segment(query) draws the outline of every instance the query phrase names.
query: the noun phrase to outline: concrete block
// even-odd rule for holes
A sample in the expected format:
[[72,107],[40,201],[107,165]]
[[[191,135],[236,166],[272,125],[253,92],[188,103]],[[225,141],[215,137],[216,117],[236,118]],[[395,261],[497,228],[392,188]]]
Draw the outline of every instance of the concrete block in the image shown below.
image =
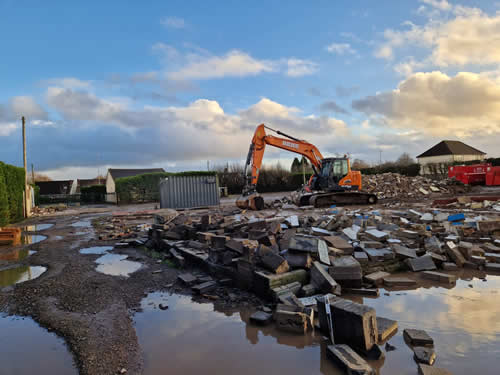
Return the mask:
[[485,265],[485,269],[487,272],[494,273],[500,273],[500,264],[498,263],[492,263],[486,262]]
[[276,323],[276,327],[279,329],[296,333],[305,334],[309,328],[307,315],[301,312],[297,312],[281,310],[276,310],[274,314],[274,319]]
[[380,271],[379,271],[364,276],[365,281],[374,285],[379,286],[383,284],[383,279],[390,276],[390,274],[386,272]]
[[382,243],[377,241],[361,241],[360,246],[362,248],[380,249],[385,247],[386,246]]
[[348,241],[343,238],[339,236],[326,236],[321,238],[326,241],[329,246],[330,244],[330,246],[344,251],[345,254],[349,254],[353,252],[354,251],[352,246]]
[[342,286],[358,288],[362,286],[362,271],[360,263],[355,259],[351,256],[342,256],[342,257],[334,259],[330,268],[329,269],[329,273],[335,281],[336,281]]
[[405,262],[407,264],[411,271],[416,272],[427,270],[435,270],[436,266],[433,261],[431,256],[427,255],[413,259],[406,259]]
[[289,251],[284,254],[283,255],[284,258],[288,263],[291,269],[295,269],[300,268],[308,269],[311,267],[312,263],[312,259],[309,253],[293,253]]
[[209,281],[193,286],[192,289],[195,293],[202,294],[204,294],[212,291],[216,289],[217,285],[218,284],[214,281]]
[[455,263],[449,262],[445,262],[443,263],[442,264],[442,269],[446,271],[454,271],[458,269],[458,267]]
[[423,278],[432,280],[444,283],[451,284],[455,283],[457,278],[456,277],[456,276],[438,272],[432,271],[425,271],[421,273],[421,274]]
[[347,344],[363,351],[369,351],[377,342],[378,338],[378,334],[376,318],[376,313],[374,309],[365,305],[339,298],[331,301],[331,310],[333,318],[333,325],[335,342],[341,344]]
[[262,296],[272,298],[272,289],[280,286],[292,283],[298,281],[301,285],[306,284],[308,279],[308,273],[304,270],[300,269],[280,274],[273,274],[266,271],[254,271],[253,276],[253,288],[258,295]]
[[303,286],[302,287],[300,293],[305,297],[309,297],[315,295],[317,291],[315,286],[312,284],[307,284]]
[[434,236],[427,238],[425,238],[424,243],[424,247],[426,251],[432,252],[440,254],[442,253],[442,245],[438,238]]
[[414,358],[417,363],[422,363],[428,365],[433,365],[436,359],[436,355],[434,349],[429,347],[422,347],[418,346],[413,348],[414,354]]
[[272,290],[273,296],[275,300],[278,300],[280,295],[291,294],[297,295],[300,290],[301,290],[302,286],[299,282],[294,282],[292,283],[273,288]]
[[394,334],[398,329],[398,325],[397,321],[381,317],[376,317],[377,328],[378,334],[378,341],[379,345],[381,343]]
[[447,241],[445,245],[445,251],[452,261],[456,263],[458,267],[463,267],[463,266],[465,262],[465,258],[464,257],[458,249],[457,245],[453,242],[451,241]]
[[284,258],[277,254],[271,253],[266,253],[261,259],[263,264],[265,268],[277,274],[281,274],[286,272],[289,270],[289,266],[287,261]]
[[396,255],[396,258],[403,259],[413,258],[417,258],[416,250],[397,244],[391,246]]
[[376,229],[372,229],[370,230],[366,230],[365,233],[367,236],[375,241],[384,241],[388,239],[389,235],[388,233]]
[[484,256],[486,260],[490,263],[500,263],[500,254],[492,253],[485,253]]
[[319,290],[323,293],[332,293],[340,295],[341,291],[341,287],[329,274],[325,269],[319,262],[315,261],[312,266],[310,275],[311,279],[311,283],[316,286],[318,290]]
[[424,330],[412,329],[405,329],[403,332],[404,337],[409,341],[411,345],[420,346],[431,346],[434,344],[433,340]]
[[267,325],[271,322],[273,318],[272,314],[267,313],[262,311],[257,311],[250,316],[249,320],[253,323],[259,325]]
[[361,357],[347,345],[341,345],[331,345],[327,347],[327,356],[336,363],[345,374],[350,375],[375,375],[375,372],[365,360]]
[[321,247],[327,248],[326,242],[317,237],[303,236],[298,236],[298,235],[291,238],[290,239],[288,247],[289,250],[312,253],[318,253],[318,248]]
[[458,245],[458,249],[465,259],[470,259],[471,255],[472,257],[473,244],[469,242],[464,241],[460,241]]
[[361,264],[367,264],[368,262],[368,255],[364,252],[354,252],[354,258]]

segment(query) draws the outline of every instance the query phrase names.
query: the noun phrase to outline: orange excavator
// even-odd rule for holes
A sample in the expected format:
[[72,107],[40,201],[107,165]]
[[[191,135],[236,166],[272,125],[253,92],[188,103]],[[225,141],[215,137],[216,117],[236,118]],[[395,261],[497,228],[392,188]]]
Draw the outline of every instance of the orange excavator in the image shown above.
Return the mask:
[[[260,210],[264,208],[264,199],[257,193],[256,188],[266,145],[272,146],[302,155],[310,161],[314,171],[309,181],[295,197],[295,203],[300,206],[311,205],[315,207],[327,207],[333,204],[374,204],[378,201],[376,195],[359,191],[362,186],[361,172],[351,170],[350,161],[347,157],[324,158],[316,146],[306,141],[301,140],[261,124],[257,127],[250,145],[245,167],[244,176],[246,182],[241,196],[236,202],[238,207],[244,209],[249,208],[255,210]],[[266,129],[270,130],[286,138],[278,137],[266,134]]]

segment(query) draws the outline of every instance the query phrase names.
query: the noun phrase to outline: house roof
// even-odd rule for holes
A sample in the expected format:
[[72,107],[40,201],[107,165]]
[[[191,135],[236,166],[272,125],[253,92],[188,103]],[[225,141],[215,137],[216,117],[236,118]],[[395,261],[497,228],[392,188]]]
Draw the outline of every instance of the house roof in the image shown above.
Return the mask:
[[143,174],[150,173],[164,172],[166,171],[162,168],[154,168],[150,169],[108,169],[108,173],[111,175],[114,180],[125,177],[130,177]]
[[69,194],[74,180],[61,180],[57,181],[38,181],[34,183],[40,188],[40,195],[63,194]]
[[485,155],[485,153],[460,141],[444,140],[442,141],[423,153],[417,156],[417,158],[437,156],[448,155],[474,155],[481,154]]

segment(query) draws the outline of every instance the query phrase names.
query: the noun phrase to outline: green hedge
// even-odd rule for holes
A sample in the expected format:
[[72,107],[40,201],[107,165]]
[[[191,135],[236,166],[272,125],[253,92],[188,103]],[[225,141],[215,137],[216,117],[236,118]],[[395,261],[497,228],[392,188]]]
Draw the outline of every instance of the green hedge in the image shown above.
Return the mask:
[[22,220],[24,216],[23,213],[23,196],[25,180],[25,174],[24,169],[0,162],[0,225],[4,225]]
[[365,175],[371,175],[385,173],[396,173],[407,176],[417,176],[420,171],[420,165],[416,163],[415,164],[411,164],[407,166],[403,166],[394,164],[386,164],[375,167],[369,168],[364,168],[360,169],[361,173]]
[[159,183],[161,179],[171,176],[214,176],[218,173],[207,171],[187,171],[176,173],[162,172],[150,173],[129,177],[118,178],[115,182],[115,189],[118,203],[129,203],[150,202],[159,201],[160,197],[159,188]]
[[80,201],[83,203],[96,203],[105,201],[106,193],[106,185],[94,185],[90,186],[80,187]]
[[475,160],[462,162],[458,161],[454,162],[453,165],[469,165],[487,163],[491,163],[493,167],[494,166],[500,166],[500,158],[489,158],[484,160]]

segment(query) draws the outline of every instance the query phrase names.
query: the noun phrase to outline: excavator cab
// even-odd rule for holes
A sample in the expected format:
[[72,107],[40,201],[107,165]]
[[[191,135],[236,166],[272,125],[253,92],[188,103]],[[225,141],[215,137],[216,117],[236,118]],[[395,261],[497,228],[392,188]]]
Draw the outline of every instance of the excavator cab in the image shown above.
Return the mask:
[[321,169],[313,182],[313,189],[332,192],[338,192],[350,190],[359,190],[361,186],[361,177],[359,172],[355,171],[351,171],[349,159],[346,157],[336,157],[334,158],[326,158],[321,160]]

